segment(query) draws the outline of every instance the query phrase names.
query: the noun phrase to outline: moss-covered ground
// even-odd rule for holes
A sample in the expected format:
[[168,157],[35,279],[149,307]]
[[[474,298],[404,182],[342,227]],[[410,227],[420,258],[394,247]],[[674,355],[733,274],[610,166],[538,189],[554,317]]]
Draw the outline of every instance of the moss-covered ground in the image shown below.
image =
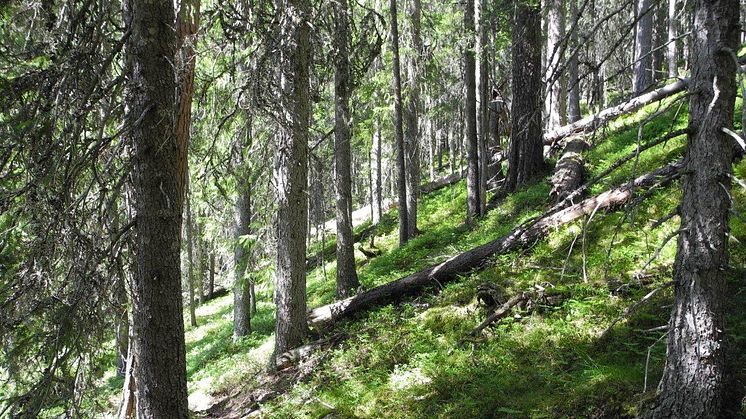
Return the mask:
[[[404,418],[457,417],[634,417],[642,402],[654,394],[665,360],[665,332],[658,327],[667,323],[672,297],[671,288],[659,293],[629,318],[617,324],[607,340],[599,341],[598,335],[630,305],[671,278],[676,239],[661,247],[663,240],[678,228],[678,216],[653,228],[654,222],[673,212],[680,199],[679,181],[652,191],[644,202],[612,212],[601,212],[558,229],[529,249],[495,257],[487,268],[425,291],[421,296],[371,310],[334,326],[327,334],[340,334],[343,338],[317,356],[299,380],[291,380],[261,404],[249,399],[214,412],[240,417],[250,413],[268,417],[309,418],[333,417]],[[422,197],[417,221],[423,233],[399,249],[394,211],[378,226],[375,244],[383,253],[369,261],[358,251],[358,272],[365,289],[391,281],[505,234],[521,222],[550,208],[547,178],[508,197],[472,227],[465,225],[465,186],[463,182]],[[274,317],[269,273],[263,272],[258,287],[258,311],[252,320],[253,334],[237,342],[232,341],[232,296],[220,298],[198,308],[198,328],[187,327],[187,370],[192,404],[240,398],[266,384],[266,368],[272,349]],[[621,119],[591,139],[596,146],[585,154],[589,179],[645,142],[686,125],[686,102],[670,100]],[[746,189],[733,184],[734,214],[731,219],[731,259],[728,328],[734,401],[743,396],[746,373],[746,317],[741,309],[746,301],[744,274],[746,255]],[[462,340],[486,315],[475,299],[477,285],[488,280],[498,284],[510,294],[549,282],[568,296],[560,306],[513,316],[488,329],[478,339]],[[591,194],[600,192],[682,157],[687,139],[683,135],[642,153],[591,189]],[[311,308],[334,301],[334,260],[308,273],[308,304]],[[735,176],[746,180],[746,162],[734,166]],[[641,126],[641,122],[661,110],[661,114]],[[644,268],[656,251],[660,255]],[[739,403],[733,404],[734,413],[741,410]],[[111,389],[121,383],[113,379]]]

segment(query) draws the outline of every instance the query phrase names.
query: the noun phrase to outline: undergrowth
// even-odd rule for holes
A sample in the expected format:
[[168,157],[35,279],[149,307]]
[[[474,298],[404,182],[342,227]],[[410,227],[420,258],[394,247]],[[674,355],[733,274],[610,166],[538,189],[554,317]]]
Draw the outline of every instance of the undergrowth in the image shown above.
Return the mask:
[[[618,323],[604,342],[597,337],[623,310],[654,288],[670,280],[676,248],[676,239],[661,247],[662,241],[679,227],[676,216],[652,229],[653,223],[675,210],[680,198],[680,183],[674,182],[652,192],[649,197],[632,208],[598,214],[562,227],[529,249],[494,257],[487,268],[426,291],[419,297],[376,308],[334,326],[345,338],[320,356],[312,372],[277,397],[262,404],[260,414],[270,417],[527,417],[631,417],[637,413],[641,402],[654,394],[665,361],[665,332],[657,328],[667,323],[673,292],[668,288],[626,320]],[[422,197],[417,218],[421,234],[400,249],[393,210],[376,229],[375,244],[383,253],[370,261],[356,251],[359,276],[363,287],[367,289],[396,279],[501,236],[525,220],[550,208],[546,179],[509,196],[471,228],[465,225],[466,195],[464,181]],[[199,328],[187,327],[187,368],[191,404],[210,403],[211,397],[233,397],[259,386],[272,350],[274,323],[270,281],[265,279],[258,287],[258,311],[252,319],[252,335],[233,343],[231,295],[208,303],[197,310]],[[686,125],[687,107],[675,105],[638,131],[640,120],[672,103],[673,99],[621,119],[594,139],[595,147],[585,153],[588,179],[602,172],[619,158],[635,150],[638,141],[646,142]],[[475,299],[476,286],[485,281],[496,282],[511,295],[539,284],[561,288],[568,298],[559,306],[536,313],[517,313],[487,330],[478,339],[464,339],[486,315]],[[731,220],[731,307],[746,304],[743,277],[746,258],[746,189],[733,185],[734,214]],[[646,151],[591,188],[593,195],[682,157],[687,139],[681,136]],[[743,396],[746,373],[746,315],[733,308],[727,319],[735,394]],[[334,301],[335,264],[333,258],[308,273],[308,304],[310,309]],[[735,166],[734,175],[746,180],[746,162]],[[322,250],[322,244],[312,244],[312,253]],[[112,390],[120,383],[113,379]]]

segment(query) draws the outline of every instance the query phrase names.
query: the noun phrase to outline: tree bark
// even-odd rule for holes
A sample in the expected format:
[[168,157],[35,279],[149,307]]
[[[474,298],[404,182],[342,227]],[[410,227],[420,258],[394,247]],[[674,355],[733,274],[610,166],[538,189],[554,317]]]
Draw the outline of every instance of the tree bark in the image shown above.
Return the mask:
[[667,25],[668,33],[668,44],[666,48],[667,73],[667,77],[671,78],[678,77],[677,43],[676,40],[677,35],[676,28],[676,17],[677,7],[676,0],[668,0],[668,27]]
[[[306,194],[307,186],[307,157],[310,104],[309,67],[310,63],[309,20],[311,6],[309,0],[276,0],[281,4],[277,9],[284,14],[280,31],[280,60],[282,64],[280,83],[282,99],[282,115],[277,145],[275,182],[277,190],[277,255],[274,298],[277,311],[275,329],[275,354],[281,354],[291,348],[300,346],[308,334],[305,320],[306,306],[306,278],[305,274],[306,230],[308,219]],[[274,365],[274,357],[269,365]]]
[[391,28],[391,41],[393,57],[392,59],[394,99],[394,109],[396,140],[397,178],[398,194],[399,230],[399,243],[401,247],[407,242],[409,237],[407,201],[406,170],[405,163],[405,156],[406,152],[404,144],[403,119],[401,85],[401,71],[400,66],[399,43],[398,25],[397,16],[397,4],[396,0],[390,0]]
[[210,250],[209,262],[209,266],[207,298],[209,300],[213,300],[213,295],[215,288],[215,260],[216,256],[215,255],[214,242]]
[[587,148],[587,144],[583,138],[575,138],[566,145],[563,153],[556,165],[554,173],[551,180],[552,187],[550,191],[550,198],[556,202],[560,202],[566,198],[572,192],[582,185],[584,170],[584,161],[581,153]]
[[377,116],[374,120],[374,127],[372,143],[373,155],[373,162],[371,170],[373,170],[374,186],[374,203],[372,204],[374,209],[372,220],[373,224],[378,224],[383,213],[383,200],[382,196],[383,192],[382,169],[382,161],[383,157],[382,152],[382,144],[380,122],[379,118]]
[[476,92],[476,86],[475,73],[476,69],[475,56],[475,41],[476,33],[475,29],[474,0],[465,0],[464,23],[466,42],[464,53],[464,69],[465,101],[465,126],[467,165],[467,220],[471,221],[475,217],[479,215],[480,206],[479,175],[479,153],[478,149],[479,143],[477,135]]
[[570,50],[574,52],[569,58],[567,70],[568,70],[568,122],[573,123],[581,119],[580,100],[580,82],[578,72],[578,31],[579,29],[578,24],[579,20],[577,6],[577,0],[569,0],[569,13],[571,17],[573,27],[570,36]]
[[652,0],[637,0],[637,15],[638,19],[635,32],[635,49],[633,69],[633,85],[632,87],[634,96],[640,95],[651,86],[653,82],[652,71],[652,56],[650,53],[652,49],[652,40],[654,16],[654,4]]
[[566,47],[561,44],[565,37],[565,6],[563,0],[546,0],[547,12],[547,35],[546,52],[547,62],[545,79],[547,84],[547,92],[545,102],[545,110],[548,116],[548,129],[552,129],[567,123],[566,104],[566,78],[563,73],[562,69],[565,65],[564,60],[564,52]]
[[421,74],[420,67],[422,60],[422,43],[420,27],[420,21],[421,7],[420,0],[410,0],[409,5],[409,10],[412,47],[412,55],[408,60],[409,95],[406,108],[406,137],[405,141],[406,151],[407,182],[406,186],[407,200],[407,232],[408,238],[413,238],[418,234],[417,223],[417,213],[421,173],[421,161],[420,157],[421,141],[421,135],[419,127],[420,93],[420,82]]
[[666,43],[668,38],[667,9],[661,3],[653,6],[653,11],[650,13],[654,13],[653,19],[654,23],[654,36],[652,46],[652,73],[653,83],[657,83],[663,80],[666,75],[665,67],[666,53]]
[[688,86],[688,79],[682,79],[676,82],[636,97],[626,102],[616,106],[608,108],[570,124],[558,128],[544,134],[544,145],[552,145],[563,138],[573,134],[582,132],[587,129],[594,128],[602,124],[654,102],[659,101],[686,90]]
[[179,153],[177,171],[180,175],[177,179],[179,189],[185,194],[187,190],[188,164],[188,148],[191,137],[191,116],[194,87],[194,81],[196,62],[195,44],[200,22],[200,0],[182,0],[176,17],[177,37],[177,52],[176,56],[179,100],[176,126],[177,132],[177,139],[179,146]]
[[165,0],[128,0],[124,2],[124,21],[127,26],[126,61],[127,80],[125,126],[129,127],[128,136],[133,152],[132,187],[136,224],[134,228],[133,267],[131,288],[132,304],[134,376],[137,380],[137,408],[139,416],[150,418],[188,418],[184,330],[181,285],[180,257],[183,191],[179,179],[186,175],[177,168],[182,150],[177,139],[174,122],[177,118],[176,76],[173,64],[177,51],[176,23],[173,2]]
[[190,324],[193,327],[197,327],[195,301],[195,283],[194,260],[193,250],[194,248],[194,240],[193,227],[191,213],[191,199],[189,191],[189,176],[187,174],[185,199],[185,220],[187,260],[187,283],[189,300]]
[[335,141],[334,146],[336,189],[336,253],[337,257],[336,292],[338,298],[345,298],[354,294],[359,286],[355,265],[354,242],[352,220],[351,163],[351,139],[349,99],[351,93],[350,78],[350,68],[348,47],[349,37],[349,11],[348,0],[338,0],[334,3],[336,56],[335,63]]
[[508,173],[506,187],[507,192],[515,191],[517,186],[528,183],[544,172],[546,166],[543,159],[541,100],[543,88],[541,81],[541,21],[539,8],[519,2],[516,6],[515,16],[513,20],[512,65],[513,91],[518,92],[514,96],[511,115],[511,141],[508,156]]
[[682,181],[683,192],[680,207],[681,226],[674,266],[675,298],[669,325],[667,360],[661,384],[661,392],[657,407],[649,413],[651,417],[703,418],[720,417],[723,397],[725,369],[724,326],[725,302],[727,294],[726,274],[728,263],[728,233],[730,202],[730,174],[732,169],[733,149],[731,140],[721,129],[732,128],[736,93],[736,63],[731,55],[738,48],[739,32],[739,2],[735,0],[696,0],[694,6],[694,26],[691,37],[692,67],[691,90],[696,93],[690,97],[688,149],[685,157],[687,174]]
[[478,60],[477,69],[478,75],[477,79],[478,113],[479,130],[478,135],[479,170],[479,215],[482,216],[486,214],[486,210],[488,170],[490,156],[488,144],[489,142],[489,103],[490,99],[489,94],[489,67],[488,63],[489,57],[488,48],[489,42],[488,29],[487,0],[478,0],[475,19],[479,26],[477,42]]
[[[240,239],[251,234],[252,203],[251,194],[251,187],[247,173],[241,173],[237,179],[237,192],[235,204],[234,229],[233,235],[234,243],[234,277],[233,294],[234,298],[233,313],[233,339],[236,340],[251,333],[251,322],[250,299],[247,270],[251,257],[251,253]],[[241,166],[239,170],[243,171],[246,168]],[[251,141],[249,138],[249,148]]]
[[124,377],[127,369],[127,363],[129,344],[129,321],[127,303],[127,294],[124,273],[118,269],[116,281],[114,285],[115,317],[115,343],[117,356],[116,363],[116,368],[117,376]]
[[308,324],[313,327],[319,327],[326,323],[340,319],[362,311],[374,306],[385,304],[419,292],[424,287],[430,285],[441,285],[465,273],[481,267],[490,260],[493,255],[502,254],[532,245],[554,229],[585,216],[594,211],[621,206],[631,200],[637,191],[654,185],[662,179],[669,179],[680,174],[682,166],[680,161],[640,177],[627,184],[605,192],[563,209],[558,209],[532,221],[519,226],[505,236],[455,256],[442,263],[431,266],[421,271],[377,287],[353,297],[314,309],[308,313]]

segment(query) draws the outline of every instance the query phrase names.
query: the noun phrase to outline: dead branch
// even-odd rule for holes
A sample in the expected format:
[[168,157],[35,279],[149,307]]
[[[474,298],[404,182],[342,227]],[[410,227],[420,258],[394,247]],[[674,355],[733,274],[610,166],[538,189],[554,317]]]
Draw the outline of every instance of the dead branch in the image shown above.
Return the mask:
[[621,316],[615,319],[599,336],[598,340],[602,341],[608,336],[615,325],[620,321],[627,318],[631,315],[640,307],[655,296],[659,292],[673,285],[674,284],[673,280],[665,283],[659,287],[651,291],[647,294],[641,299],[632,305],[625,309]]

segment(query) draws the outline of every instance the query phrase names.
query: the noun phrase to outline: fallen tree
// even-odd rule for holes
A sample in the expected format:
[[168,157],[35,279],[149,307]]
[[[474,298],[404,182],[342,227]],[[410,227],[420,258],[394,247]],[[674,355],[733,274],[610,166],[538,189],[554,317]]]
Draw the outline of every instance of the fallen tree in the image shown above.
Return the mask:
[[553,229],[596,211],[620,206],[630,201],[638,189],[651,187],[668,181],[680,175],[683,162],[675,162],[657,170],[639,177],[624,185],[610,190],[576,204],[563,208],[556,206],[541,216],[528,221],[504,236],[420,271],[372,289],[355,296],[313,309],[308,314],[308,324],[312,327],[318,327],[330,322],[362,311],[370,307],[385,304],[415,293],[427,286],[436,284],[440,285],[453,279],[459,274],[463,274],[483,266],[491,256],[512,251],[529,246],[544,236]]
[[631,99],[628,101],[619,105],[605,109],[595,114],[590,115],[575,122],[558,128],[545,134],[543,144],[553,146],[560,140],[571,135],[584,132],[595,129],[602,124],[607,122],[627,113],[631,112],[651,103],[659,101],[684,91],[688,89],[688,79],[684,78],[676,82]]
[[588,146],[583,138],[577,137],[569,141],[565,147],[562,155],[557,163],[552,177],[550,181],[552,185],[550,192],[550,198],[555,202],[560,202],[565,199],[568,195],[581,186],[584,173],[584,161],[582,153]]
[[427,194],[447,186],[453,185],[465,177],[466,170],[459,170],[447,176],[422,185],[420,189],[420,193]]

